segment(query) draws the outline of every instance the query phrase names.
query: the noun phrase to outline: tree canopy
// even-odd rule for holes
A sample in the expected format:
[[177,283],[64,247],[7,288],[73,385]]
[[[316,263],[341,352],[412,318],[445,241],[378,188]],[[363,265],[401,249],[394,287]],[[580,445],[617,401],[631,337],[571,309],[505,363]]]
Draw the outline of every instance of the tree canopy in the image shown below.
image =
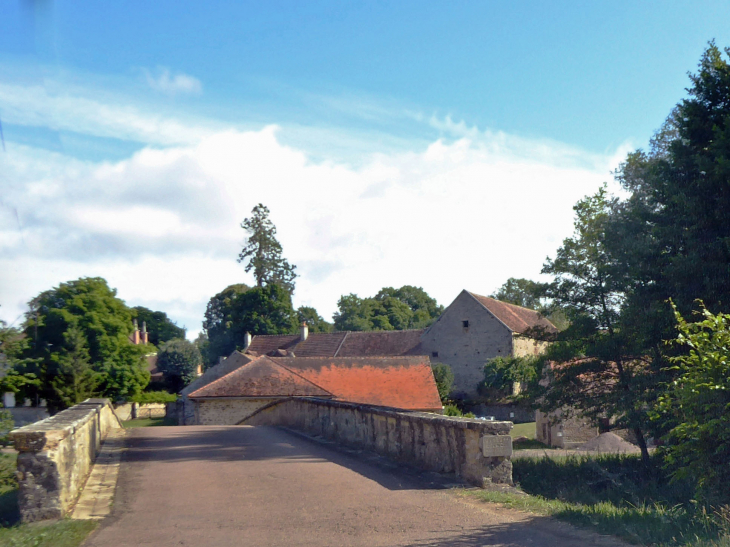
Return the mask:
[[333,329],[333,324],[328,322],[321,317],[315,308],[306,306],[302,306],[297,309],[297,320],[299,324],[306,321],[310,332],[316,333],[325,332],[331,332]]
[[185,338],[185,329],[180,327],[168,317],[166,313],[161,311],[154,311],[142,306],[137,306],[132,309],[140,327],[145,323],[147,328],[149,343],[159,347],[163,343],[176,338]]
[[257,204],[252,211],[252,216],[244,220],[241,226],[248,234],[246,243],[239,255],[238,261],[246,263],[245,269],[246,273],[253,271],[257,287],[261,288],[270,284],[278,284],[290,294],[294,292],[296,275],[295,271],[296,267],[283,258],[281,245],[276,237],[276,228],[269,218],[269,209],[261,204]]
[[342,331],[348,330],[357,331],[392,330],[416,329],[427,327],[441,315],[443,308],[420,287],[406,285],[398,289],[387,287],[380,290],[374,297],[366,298],[361,298],[354,294],[342,296],[338,302],[338,310],[334,315],[334,324],[336,329]]
[[165,382],[169,390],[174,393],[177,393],[194,380],[197,376],[198,369],[203,363],[201,354],[196,345],[184,339],[174,339],[164,343],[161,347],[157,355],[157,368],[164,374]]
[[78,373],[85,379],[83,385],[91,385],[84,371],[87,359],[97,381],[96,393],[116,400],[137,394],[148,384],[149,378],[144,357],[149,348],[133,345],[128,338],[132,330],[132,312],[102,278],[82,278],[61,284],[57,287],[42,293],[30,302],[24,326],[24,334],[29,341],[25,356],[30,361],[16,367],[18,372],[35,374],[39,380],[39,386],[26,388],[26,396],[46,398],[51,408],[64,408],[70,400],[58,390],[59,382],[53,383],[54,377],[60,373],[73,375]]

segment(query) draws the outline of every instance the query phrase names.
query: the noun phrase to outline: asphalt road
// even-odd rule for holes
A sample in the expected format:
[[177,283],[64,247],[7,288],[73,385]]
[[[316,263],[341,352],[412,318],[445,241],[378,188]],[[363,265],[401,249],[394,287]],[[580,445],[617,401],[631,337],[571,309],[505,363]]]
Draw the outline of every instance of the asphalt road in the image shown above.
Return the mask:
[[473,502],[427,477],[370,459],[366,460],[276,428],[238,426],[234,427],[149,427],[129,430],[112,513],[83,546],[87,547],[272,546],[457,546],[461,547],[489,545],[545,547],[549,546],[576,547],[619,544],[546,518],[528,515],[489,504]]

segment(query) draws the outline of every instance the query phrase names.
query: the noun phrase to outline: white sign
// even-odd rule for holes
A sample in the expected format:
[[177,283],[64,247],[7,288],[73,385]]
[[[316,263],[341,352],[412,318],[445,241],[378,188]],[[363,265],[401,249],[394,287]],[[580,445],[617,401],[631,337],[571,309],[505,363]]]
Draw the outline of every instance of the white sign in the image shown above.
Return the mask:
[[508,435],[486,435],[481,438],[482,453],[484,457],[510,457],[512,454],[512,438]]

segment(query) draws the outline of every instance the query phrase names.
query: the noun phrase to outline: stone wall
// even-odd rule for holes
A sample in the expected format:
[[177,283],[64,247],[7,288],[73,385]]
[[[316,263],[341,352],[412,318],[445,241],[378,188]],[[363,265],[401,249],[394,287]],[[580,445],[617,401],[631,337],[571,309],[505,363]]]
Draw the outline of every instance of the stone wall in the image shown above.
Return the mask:
[[14,407],[6,408],[12,415],[14,423],[14,427],[18,428],[48,418],[49,414],[46,407],[29,407],[23,406],[21,407]]
[[126,421],[134,419],[151,418],[163,418],[168,416],[168,406],[164,403],[149,403],[145,404],[133,403],[126,403],[115,405],[114,410],[121,421]]
[[[463,394],[468,397],[477,396],[477,387],[484,379],[483,367],[486,361],[497,356],[507,357],[511,355],[513,340],[512,331],[496,318],[468,293],[462,292],[431,327],[423,334],[421,340],[424,353],[430,357],[432,363],[439,362],[449,365],[454,373],[454,392]],[[468,321],[468,327],[464,327],[464,321]]]
[[283,426],[309,434],[326,438],[348,446],[370,450],[390,458],[424,470],[453,474],[480,487],[487,481],[512,484],[510,422],[495,422],[447,417],[435,414],[401,411],[309,398],[292,398],[270,403],[240,423],[247,425],[268,425]]
[[123,427],[108,399],[90,399],[42,421],[15,430],[10,434],[15,447],[19,453],[17,463],[19,486],[19,505],[23,522],[62,518],[70,511],[86,481],[103,441],[111,430]]
[[186,425],[237,425],[263,407],[275,401],[282,400],[279,398],[229,398],[230,399],[199,400],[191,401],[194,411],[194,418],[193,423],[186,422]]
[[547,414],[537,411],[536,414],[536,440],[550,446],[569,449],[576,448],[582,444],[590,440],[598,435],[598,428],[590,424],[590,421],[574,416],[566,417],[562,411],[558,411]]

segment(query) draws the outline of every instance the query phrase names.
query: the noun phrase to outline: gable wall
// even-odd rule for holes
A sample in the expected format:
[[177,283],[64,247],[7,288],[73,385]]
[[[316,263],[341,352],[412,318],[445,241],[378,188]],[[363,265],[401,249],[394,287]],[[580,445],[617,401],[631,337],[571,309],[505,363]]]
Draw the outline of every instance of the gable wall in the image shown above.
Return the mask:
[[[477,386],[483,379],[483,367],[486,360],[499,356],[510,356],[513,349],[512,331],[497,319],[468,293],[462,292],[431,327],[422,336],[422,345],[425,354],[429,356],[432,363],[439,362],[447,364],[452,368],[455,379],[454,391],[463,393],[467,396],[475,396]],[[465,329],[462,323],[465,319],[469,321],[469,328]],[[439,356],[434,356],[432,352],[437,352]]]
[[187,425],[236,425],[250,416],[259,409],[276,400],[281,398],[237,398],[202,400],[193,401],[195,412],[195,422]]

